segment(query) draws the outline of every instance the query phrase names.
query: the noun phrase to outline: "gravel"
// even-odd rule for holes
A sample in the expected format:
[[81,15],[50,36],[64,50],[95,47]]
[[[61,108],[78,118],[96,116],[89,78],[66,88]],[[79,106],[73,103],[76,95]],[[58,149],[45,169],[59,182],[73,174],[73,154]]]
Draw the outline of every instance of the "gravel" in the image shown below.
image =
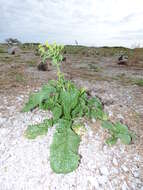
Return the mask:
[[24,132],[29,124],[39,123],[46,118],[51,116],[51,114],[46,112],[36,110],[31,113],[20,113],[21,106],[26,95],[21,95],[13,97],[9,100],[7,95],[4,99],[3,107],[1,109],[2,111],[0,115],[0,190],[105,190],[114,190],[118,189],[125,190],[139,190],[143,189],[143,181],[141,174],[142,157],[137,153],[135,144],[128,146],[122,145],[119,141],[114,147],[110,147],[105,144],[105,139],[108,135],[95,121],[91,126],[87,124],[86,126],[87,130],[86,134],[83,136],[80,144],[79,153],[81,156],[81,162],[77,170],[66,175],[53,173],[50,167],[49,156],[49,150],[55,128],[50,128],[47,135],[38,137],[34,140],[29,140],[24,137]]

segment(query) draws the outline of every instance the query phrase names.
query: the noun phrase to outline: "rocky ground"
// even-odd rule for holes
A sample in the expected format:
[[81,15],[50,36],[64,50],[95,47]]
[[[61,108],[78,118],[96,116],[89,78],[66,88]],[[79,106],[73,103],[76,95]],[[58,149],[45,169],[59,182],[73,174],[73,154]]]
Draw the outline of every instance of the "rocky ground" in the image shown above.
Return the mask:
[[[121,144],[119,140],[115,146],[110,147],[105,144],[105,140],[108,136],[107,132],[100,127],[100,122],[95,121],[91,123],[85,122],[87,130],[86,134],[82,138],[79,150],[81,157],[81,162],[77,170],[67,175],[53,173],[50,167],[49,160],[49,149],[55,128],[49,129],[48,135],[39,137],[34,140],[29,140],[24,137],[24,132],[29,124],[39,123],[46,118],[50,117],[50,113],[36,110],[30,113],[21,113],[21,109],[28,98],[29,93],[39,89],[41,85],[45,83],[50,79],[55,77],[55,71],[43,72],[37,70],[36,65],[40,59],[31,52],[27,51],[21,51],[18,57],[4,54],[0,58],[0,148],[0,190],[55,190],[113,190],[143,190],[143,101],[143,87],[134,83],[135,79],[143,78],[143,67],[134,67],[118,66],[116,63],[116,57],[94,57],[74,55],[67,55],[67,60],[63,67],[66,77],[71,79],[79,86],[84,86],[90,92],[92,96],[98,96],[104,104],[104,109],[109,115],[111,121],[120,121],[128,126],[130,130],[135,132],[137,137],[135,141],[130,145],[126,146]],[[34,66],[31,60],[34,60],[36,64]]]

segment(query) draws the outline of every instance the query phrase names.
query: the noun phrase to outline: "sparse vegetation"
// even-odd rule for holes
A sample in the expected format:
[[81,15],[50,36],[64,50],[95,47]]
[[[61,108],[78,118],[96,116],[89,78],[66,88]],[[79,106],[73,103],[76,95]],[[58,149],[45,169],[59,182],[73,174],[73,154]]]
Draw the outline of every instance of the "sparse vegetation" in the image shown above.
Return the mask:
[[6,52],[4,48],[0,47],[0,53],[5,53]]
[[100,72],[101,70],[102,69],[97,66],[93,64],[91,64],[90,63],[89,68],[95,72]]
[[19,82],[25,82],[25,79],[23,75],[18,73],[18,74],[15,75],[16,81]]
[[133,82],[133,84],[135,84],[139,86],[143,86],[143,79],[134,79]]
[[31,60],[27,61],[27,64],[31,67],[35,67],[36,65],[36,61],[34,60]]
[[129,55],[129,62],[130,66],[143,66],[143,48],[136,48],[132,50]]

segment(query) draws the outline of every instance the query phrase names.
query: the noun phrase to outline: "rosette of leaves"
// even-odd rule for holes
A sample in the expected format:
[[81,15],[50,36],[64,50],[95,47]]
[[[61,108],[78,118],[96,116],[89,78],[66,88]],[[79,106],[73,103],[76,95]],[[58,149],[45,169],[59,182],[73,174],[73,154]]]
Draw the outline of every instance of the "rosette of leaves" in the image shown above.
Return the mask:
[[102,126],[103,128],[108,130],[110,132],[111,136],[112,137],[109,137],[106,141],[106,142],[108,145],[112,145],[116,144],[117,140],[120,139],[122,143],[127,145],[131,143],[132,139],[135,138],[135,135],[129,131],[128,127],[126,125],[122,124],[119,122],[117,122],[114,124],[108,121],[104,121],[102,124]]
[[83,89],[78,89],[74,84],[69,81],[64,81],[64,89],[60,86],[58,81],[49,81],[48,85],[44,85],[40,91],[31,95],[28,101],[23,109],[24,112],[32,111],[34,108],[39,107],[39,109],[48,110],[52,111],[53,117],[49,119],[44,120],[43,123],[38,124],[34,125],[29,125],[25,133],[25,136],[30,139],[33,139],[40,135],[44,135],[48,132],[48,128],[56,124],[56,132],[54,136],[50,151],[50,157],[51,167],[55,173],[68,173],[74,171],[78,167],[80,158],[78,154],[78,148],[80,140],[80,136],[76,134],[72,127],[75,119],[81,117],[93,118],[100,119],[104,119],[105,114],[102,109],[102,105],[98,98],[89,98],[85,90]]

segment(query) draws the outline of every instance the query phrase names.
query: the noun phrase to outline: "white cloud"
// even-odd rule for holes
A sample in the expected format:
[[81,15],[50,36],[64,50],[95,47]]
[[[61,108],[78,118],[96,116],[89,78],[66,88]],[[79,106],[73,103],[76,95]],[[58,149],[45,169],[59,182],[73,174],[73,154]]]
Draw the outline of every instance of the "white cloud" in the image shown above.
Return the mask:
[[79,43],[89,45],[121,45],[130,46],[134,43],[143,43],[142,33],[143,27],[143,1],[141,0],[96,0],[28,0],[12,0],[8,1],[4,0],[0,0],[0,40],[3,40],[8,37],[16,37],[24,41],[40,41],[44,42],[47,38],[51,42],[55,40],[60,43],[74,43],[75,38]]

